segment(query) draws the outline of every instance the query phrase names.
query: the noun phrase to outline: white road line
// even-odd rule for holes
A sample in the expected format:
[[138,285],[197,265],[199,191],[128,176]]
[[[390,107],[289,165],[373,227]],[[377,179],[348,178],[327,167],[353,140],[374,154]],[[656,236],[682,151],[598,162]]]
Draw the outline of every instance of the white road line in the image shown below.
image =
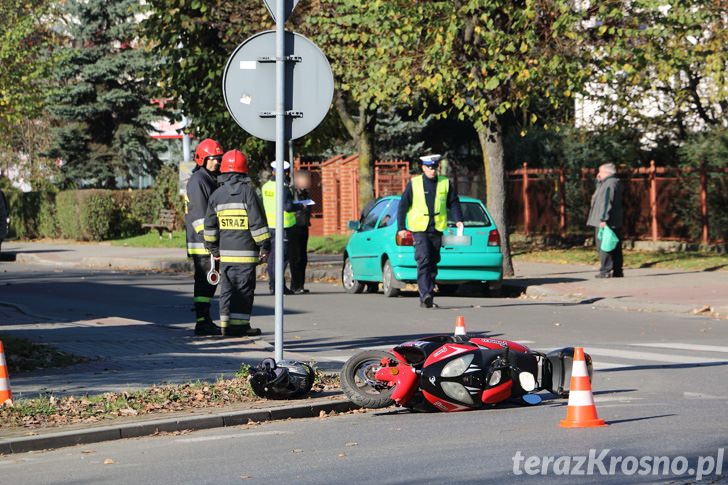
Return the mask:
[[645,343],[641,344],[629,344],[633,346],[655,348],[675,349],[680,350],[702,351],[707,352],[713,352],[728,353],[728,347],[722,346],[703,345],[684,343]]
[[709,394],[692,392],[684,392],[683,394],[684,398],[689,399],[711,399],[724,400],[728,399],[728,397],[724,396],[717,396]]
[[257,436],[274,435],[293,434],[292,432],[278,431],[264,431],[260,432],[254,432],[240,433],[218,436],[209,436],[177,439],[173,442],[180,443],[188,443],[203,442],[221,440],[239,438],[253,437]]
[[728,358],[724,359],[711,358],[698,356],[694,357],[668,354],[663,354],[648,352],[640,352],[616,349],[585,347],[585,352],[591,355],[607,356],[607,357],[646,361],[672,363],[696,364],[699,363],[720,363],[724,362],[728,363]]
[[621,368],[626,368],[633,367],[635,364],[624,364],[605,362],[593,360],[593,366],[594,370],[605,370]]
[[351,356],[352,355],[340,356],[324,356],[316,355],[315,358],[317,362],[331,361],[336,362],[346,362]]

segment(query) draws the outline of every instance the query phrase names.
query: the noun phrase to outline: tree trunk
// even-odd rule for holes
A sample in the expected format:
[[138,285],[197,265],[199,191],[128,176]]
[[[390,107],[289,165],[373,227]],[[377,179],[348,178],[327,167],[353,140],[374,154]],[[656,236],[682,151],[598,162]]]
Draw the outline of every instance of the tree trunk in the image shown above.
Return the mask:
[[483,156],[484,167],[486,176],[487,206],[493,217],[500,234],[501,244],[501,251],[503,255],[503,276],[513,276],[514,274],[510,248],[507,213],[507,201],[505,183],[505,165],[502,134],[499,120],[492,114],[487,124],[476,128]]
[[360,211],[369,202],[373,199],[374,195],[373,183],[374,173],[374,127],[376,123],[375,119],[376,113],[369,110],[365,102],[360,105],[358,129],[359,176],[358,185],[358,199]]
[[347,109],[346,103],[341,94],[337,91],[334,103],[342,123],[357,147],[359,156],[358,176],[358,202],[360,211],[373,197],[374,193],[373,188],[374,144],[375,139],[374,132],[376,124],[376,111],[369,110],[367,102],[360,102],[358,120],[354,119]]

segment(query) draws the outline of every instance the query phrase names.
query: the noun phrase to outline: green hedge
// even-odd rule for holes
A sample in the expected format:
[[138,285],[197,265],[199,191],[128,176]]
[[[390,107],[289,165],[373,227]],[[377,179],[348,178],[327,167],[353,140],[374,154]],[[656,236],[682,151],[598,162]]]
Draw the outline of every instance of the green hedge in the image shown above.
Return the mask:
[[[141,227],[142,223],[156,222],[159,211],[165,199],[159,196],[155,190],[104,190],[98,189],[36,192],[23,193],[14,189],[7,189],[5,193],[9,203],[11,220],[9,237],[21,239],[58,238],[95,241],[131,237],[146,232]],[[182,227],[181,199],[171,206],[178,212],[178,229]]]
[[10,224],[8,238],[31,239],[42,237],[56,237],[54,204],[55,192],[51,190],[36,192],[24,193],[16,189],[4,189],[9,208]]

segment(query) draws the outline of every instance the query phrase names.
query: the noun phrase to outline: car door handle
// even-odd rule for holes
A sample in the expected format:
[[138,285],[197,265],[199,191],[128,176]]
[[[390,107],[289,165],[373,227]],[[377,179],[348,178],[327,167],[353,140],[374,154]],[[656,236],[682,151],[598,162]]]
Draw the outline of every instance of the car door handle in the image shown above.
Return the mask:
[[371,241],[371,238],[366,238],[366,241]]

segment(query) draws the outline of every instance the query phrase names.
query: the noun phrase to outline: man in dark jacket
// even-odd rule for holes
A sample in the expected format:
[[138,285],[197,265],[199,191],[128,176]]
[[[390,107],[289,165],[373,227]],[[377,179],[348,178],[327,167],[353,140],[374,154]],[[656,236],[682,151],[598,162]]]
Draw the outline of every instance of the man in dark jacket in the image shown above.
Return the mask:
[[[7,234],[8,230],[8,226],[9,218],[8,219],[9,209],[5,195],[0,188],[0,252],[1,250],[2,243]],[[2,177],[1,173],[0,177]]]
[[244,154],[237,150],[231,150],[224,155],[221,167],[221,186],[210,198],[204,224],[204,233],[205,245],[220,262],[220,325],[223,336],[260,336],[261,330],[250,326],[250,322],[256,284],[256,267],[259,261],[266,259],[270,249],[270,235],[262,205],[247,175],[248,167],[247,159]]
[[[295,210],[296,222],[294,226],[288,229],[288,256],[291,273],[291,290],[296,294],[308,293],[310,291],[304,288],[305,282],[305,275],[307,263],[307,247],[309,236],[309,230],[311,214],[311,205],[295,204]],[[310,199],[310,195],[309,191],[311,183],[311,173],[303,169],[295,172],[294,181],[294,201],[306,201]]]
[[194,266],[194,307],[196,315],[195,335],[220,335],[221,331],[214,323],[210,315],[211,302],[215,292],[216,286],[207,282],[207,274],[211,268],[210,254],[204,246],[203,232],[204,226],[204,220],[210,196],[218,187],[217,177],[223,154],[223,150],[219,143],[211,139],[205,139],[199,143],[196,149],[194,158],[197,165],[187,183],[186,196],[186,212],[185,217],[187,248],[187,255],[192,258]]
[[397,220],[399,237],[405,237],[407,230],[411,231],[415,245],[415,259],[417,263],[417,279],[420,298],[420,306],[424,308],[432,308],[434,304],[433,299],[434,289],[442,242],[442,235],[447,226],[447,211],[451,208],[453,217],[459,230],[463,228],[461,206],[454,186],[446,177],[438,176],[437,171],[440,155],[421,156],[423,175],[414,177],[407,185],[402,195],[398,208]]
[[[623,277],[622,235],[621,230],[623,223],[623,187],[616,175],[616,166],[612,163],[601,164],[598,171],[596,189],[591,200],[591,205],[587,225],[595,228],[595,240],[600,262],[600,269],[597,278]],[[613,230],[619,240],[615,248],[609,252],[601,251],[601,241],[599,234],[600,229],[607,226]]]

